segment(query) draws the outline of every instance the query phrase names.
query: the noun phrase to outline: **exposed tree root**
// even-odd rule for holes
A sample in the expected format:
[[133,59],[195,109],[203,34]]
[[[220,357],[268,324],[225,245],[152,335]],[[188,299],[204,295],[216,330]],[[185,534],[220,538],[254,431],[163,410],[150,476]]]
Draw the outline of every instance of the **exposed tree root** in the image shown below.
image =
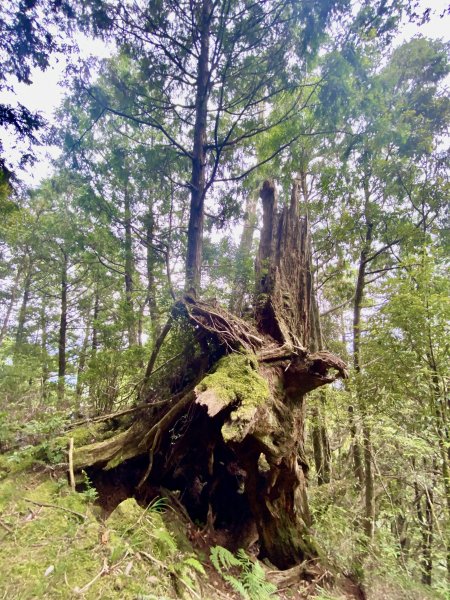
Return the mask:
[[[257,531],[262,555],[280,569],[296,568],[295,574],[304,574],[306,561],[319,555],[308,530],[311,523],[306,496],[306,473],[308,468],[304,454],[304,394],[347,374],[345,363],[327,351],[309,353],[312,302],[308,221],[298,215],[298,189],[295,185],[290,206],[277,213],[275,189],[270,181],[263,187],[264,222],[256,271],[259,295],[256,304],[256,326],[229,313],[213,301],[206,302],[187,295],[173,305],[169,321],[157,341],[147,367],[145,382],[154,372],[162,343],[177,321],[189,324],[194,340],[186,350],[192,365],[190,377],[179,387],[181,393],[162,405],[149,398],[148,411],[143,410],[129,428],[104,441],[74,450],[74,470],[88,468],[88,474],[94,478],[100,471],[104,482],[108,472],[119,468],[122,476],[128,471],[129,494],[145,502],[161,486],[177,492],[191,519],[228,531],[230,536],[239,539],[242,531]],[[173,395],[169,377],[160,383],[161,398]],[[111,475],[111,484],[118,480]]]

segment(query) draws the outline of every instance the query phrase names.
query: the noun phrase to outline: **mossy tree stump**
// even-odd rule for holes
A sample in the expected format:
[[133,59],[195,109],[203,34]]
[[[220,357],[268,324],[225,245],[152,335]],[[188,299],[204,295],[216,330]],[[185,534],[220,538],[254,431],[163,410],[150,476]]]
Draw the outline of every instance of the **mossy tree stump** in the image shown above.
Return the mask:
[[197,343],[196,369],[176,396],[162,406],[149,402],[149,406],[129,428],[102,442],[76,449],[74,459],[75,469],[87,469],[94,481],[104,480],[109,470],[111,482],[128,474],[129,493],[145,501],[161,486],[179,492],[179,496],[192,518],[217,529],[226,529],[237,545],[244,545],[257,538],[245,532],[257,531],[261,553],[280,569],[289,568],[317,554],[309,534],[310,519],[306,493],[307,464],[304,455],[305,393],[346,375],[345,364],[328,352],[310,353],[312,299],[310,241],[307,218],[299,216],[298,185],[294,184],[290,204],[278,212],[275,188],[272,182],[266,180],[261,192],[264,214],[263,227],[256,267],[255,326],[229,313],[215,303],[209,303],[187,296],[175,304],[171,319],[182,319],[191,324]]

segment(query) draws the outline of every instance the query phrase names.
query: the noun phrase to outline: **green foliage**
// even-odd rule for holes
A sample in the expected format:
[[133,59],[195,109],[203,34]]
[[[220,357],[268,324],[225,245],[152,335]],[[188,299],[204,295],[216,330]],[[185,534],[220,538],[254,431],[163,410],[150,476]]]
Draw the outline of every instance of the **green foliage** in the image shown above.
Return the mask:
[[84,489],[79,493],[87,503],[93,503],[98,499],[99,495],[91,480],[84,469],[82,473],[83,478],[82,483]]
[[258,561],[250,558],[243,549],[238,550],[235,555],[222,546],[216,546],[211,549],[210,558],[213,565],[218,572],[223,578],[242,598],[249,600],[265,600],[271,598],[275,598],[276,586],[266,581],[264,569]]

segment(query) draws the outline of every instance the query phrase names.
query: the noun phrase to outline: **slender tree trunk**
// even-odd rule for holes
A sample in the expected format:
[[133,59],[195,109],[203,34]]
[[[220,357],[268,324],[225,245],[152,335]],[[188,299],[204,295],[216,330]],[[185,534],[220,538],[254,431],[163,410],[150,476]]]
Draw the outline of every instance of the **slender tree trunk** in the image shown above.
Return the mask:
[[320,429],[320,415],[318,407],[314,406],[311,411],[312,419],[312,436],[313,448],[314,462],[317,475],[317,479],[318,485],[322,485],[324,482],[324,461],[322,439]]
[[124,212],[125,234],[125,288],[126,310],[126,318],[128,333],[128,341],[129,347],[133,346],[137,344],[136,326],[136,322],[134,310],[134,301],[133,297],[134,289],[133,279],[134,273],[134,259],[132,241],[131,207],[128,186],[126,184],[124,199]]
[[[432,392],[433,404],[432,409],[435,418],[439,449],[441,458],[441,468],[446,506],[448,528],[450,531],[450,469],[449,465],[450,445],[450,439],[449,435],[445,391],[441,390],[439,383],[439,376],[430,338],[430,350],[428,353],[427,358],[432,374]],[[447,542],[446,555],[447,576],[450,581],[450,540]]]
[[41,308],[40,314],[41,330],[41,347],[42,365],[41,388],[41,394],[42,400],[44,403],[47,398],[47,383],[49,375],[48,361],[47,342],[47,324],[48,322],[46,314],[46,309],[45,298],[43,298]]
[[12,310],[16,302],[19,290],[19,284],[23,269],[23,265],[20,265],[17,270],[12,289],[8,305],[0,333],[0,345],[1,345],[7,333],[8,329],[9,322]]
[[16,349],[20,349],[20,348],[25,341],[25,327],[27,315],[28,301],[29,303],[31,289],[32,277],[32,266],[30,260],[28,259],[26,267],[26,273],[24,281],[23,291],[22,296],[22,301],[18,317],[18,322],[16,334]]
[[[369,255],[371,248],[373,224],[370,217],[370,201],[369,182],[367,173],[364,178],[364,189],[365,199],[364,214],[366,226],[366,234],[363,248],[360,255],[354,301],[353,320],[353,363],[356,376],[358,377],[361,371],[361,315],[364,297],[366,271]],[[372,452],[370,430],[364,410],[363,436],[364,458],[364,474],[355,460],[355,474],[359,478],[364,475],[365,503],[364,531],[369,539],[373,538],[375,517],[374,486],[372,463]],[[353,418],[353,413],[349,408],[349,415]],[[361,386],[358,380],[357,389]],[[353,430],[356,436],[356,425]],[[355,425],[353,420],[351,428]],[[358,442],[354,438],[354,444]]]
[[[318,482],[319,485],[330,482],[331,478],[331,451],[325,421],[326,393],[325,389],[321,388],[318,392],[317,404],[312,408],[312,435],[314,458]],[[311,341],[310,346],[312,351],[320,351],[324,349],[322,330],[318,305],[315,293],[311,289]],[[306,193],[306,181],[303,179],[300,180],[304,198]]]
[[159,335],[161,328],[160,318],[157,301],[157,292],[155,272],[157,261],[156,253],[154,247],[154,217],[152,207],[150,207],[146,217],[146,235],[147,253],[146,257],[147,277],[147,298],[150,316],[153,342],[156,340]]
[[199,292],[201,281],[202,248],[204,217],[204,203],[206,179],[206,152],[207,108],[209,92],[209,63],[210,25],[213,7],[211,0],[202,0],[199,31],[200,31],[200,52],[197,65],[197,80],[196,85],[194,139],[192,158],[192,169],[190,185],[191,191],[190,214],[189,218],[186,263],[186,289],[191,289]]
[[65,392],[65,381],[67,361],[66,356],[67,330],[67,306],[68,284],[68,257],[65,251],[62,251],[63,258],[61,276],[61,303],[60,322],[58,344],[58,399],[63,401]]
[[365,511],[364,530],[368,539],[372,539],[374,534],[375,516],[375,507],[374,484],[372,461],[372,456],[371,433],[369,425],[365,422],[363,426],[364,446],[365,483]]
[[352,442],[353,469],[356,486],[359,490],[362,489],[364,482],[364,470],[361,447],[358,440],[358,430],[355,417],[354,405],[348,406],[349,429]]
[[100,306],[99,287],[98,280],[95,284],[94,297],[93,306],[92,329],[92,354],[94,357],[99,347],[98,328],[98,320],[100,312]]
[[[431,585],[432,581],[432,572],[433,564],[432,555],[433,533],[433,492],[431,487],[425,486],[422,494],[418,483],[416,479],[414,483],[415,501],[417,516],[421,533],[421,555],[420,559],[421,567],[421,575],[422,583],[426,585]],[[423,510],[422,497],[424,497],[424,502],[425,510]]]
[[[237,254],[236,261],[236,267],[230,303],[230,311],[239,316],[243,314],[245,296],[249,289],[250,281],[253,275],[247,267],[250,258],[254,234],[256,227],[256,218],[257,198],[256,194],[251,193],[247,196],[243,229]],[[251,269],[253,272],[253,264]]]
[[434,536],[433,531],[433,492],[431,487],[426,486],[425,503],[425,520],[424,543],[424,555],[423,553],[424,564],[423,583],[427,585],[431,585],[432,581],[433,559],[432,555],[433,539]]
[[82,345],[80,350],[77,371],[76,396],[78,403],[81,400],[83,392],[84,385],[82,380],[86,365],[87,360],[91,326],[90,319],[91,307],[86,311],[85,322],[85,328]]

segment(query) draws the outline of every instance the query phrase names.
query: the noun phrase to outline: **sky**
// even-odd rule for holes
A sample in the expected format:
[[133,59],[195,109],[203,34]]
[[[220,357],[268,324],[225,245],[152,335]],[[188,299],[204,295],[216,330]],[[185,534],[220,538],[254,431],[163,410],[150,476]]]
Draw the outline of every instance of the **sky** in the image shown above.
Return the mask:
[[[19,84],[15,85],[15,96],[6,93],[0,94],[0,102],[21,103],[31,110],[40,112],[50,124],[54,121],[54,113],[61,103],[65,94],[64,86],[60,83],[63,78],[66,65],[66,61],[62,58],[53,57],[47,70],[43,72],[36,69],[32,76],[32,85]],[[397,40],[397,44],[409,39],[418,34],[423,36],[450,42],[450,17],[439,18],[441,14],[448,8],[448,0],[419,0],[419,10],[433,4],[430,21],[419,27],[413,23],[405,23]],[[34,149],[38,159],[34,166],[20,175],[25,184],[36,186],[41,181],[52,173],[51,159],[57,157],[59,152],[55,147],[42,146]],[[105,58],[112,55],[112,48],[99,40],[94,40],[80,34],[77,39],[82,59],[91,56]],[[5,149],[11,157],[20,157],[18,149],[14,150],[15,140],[2,132]]]

